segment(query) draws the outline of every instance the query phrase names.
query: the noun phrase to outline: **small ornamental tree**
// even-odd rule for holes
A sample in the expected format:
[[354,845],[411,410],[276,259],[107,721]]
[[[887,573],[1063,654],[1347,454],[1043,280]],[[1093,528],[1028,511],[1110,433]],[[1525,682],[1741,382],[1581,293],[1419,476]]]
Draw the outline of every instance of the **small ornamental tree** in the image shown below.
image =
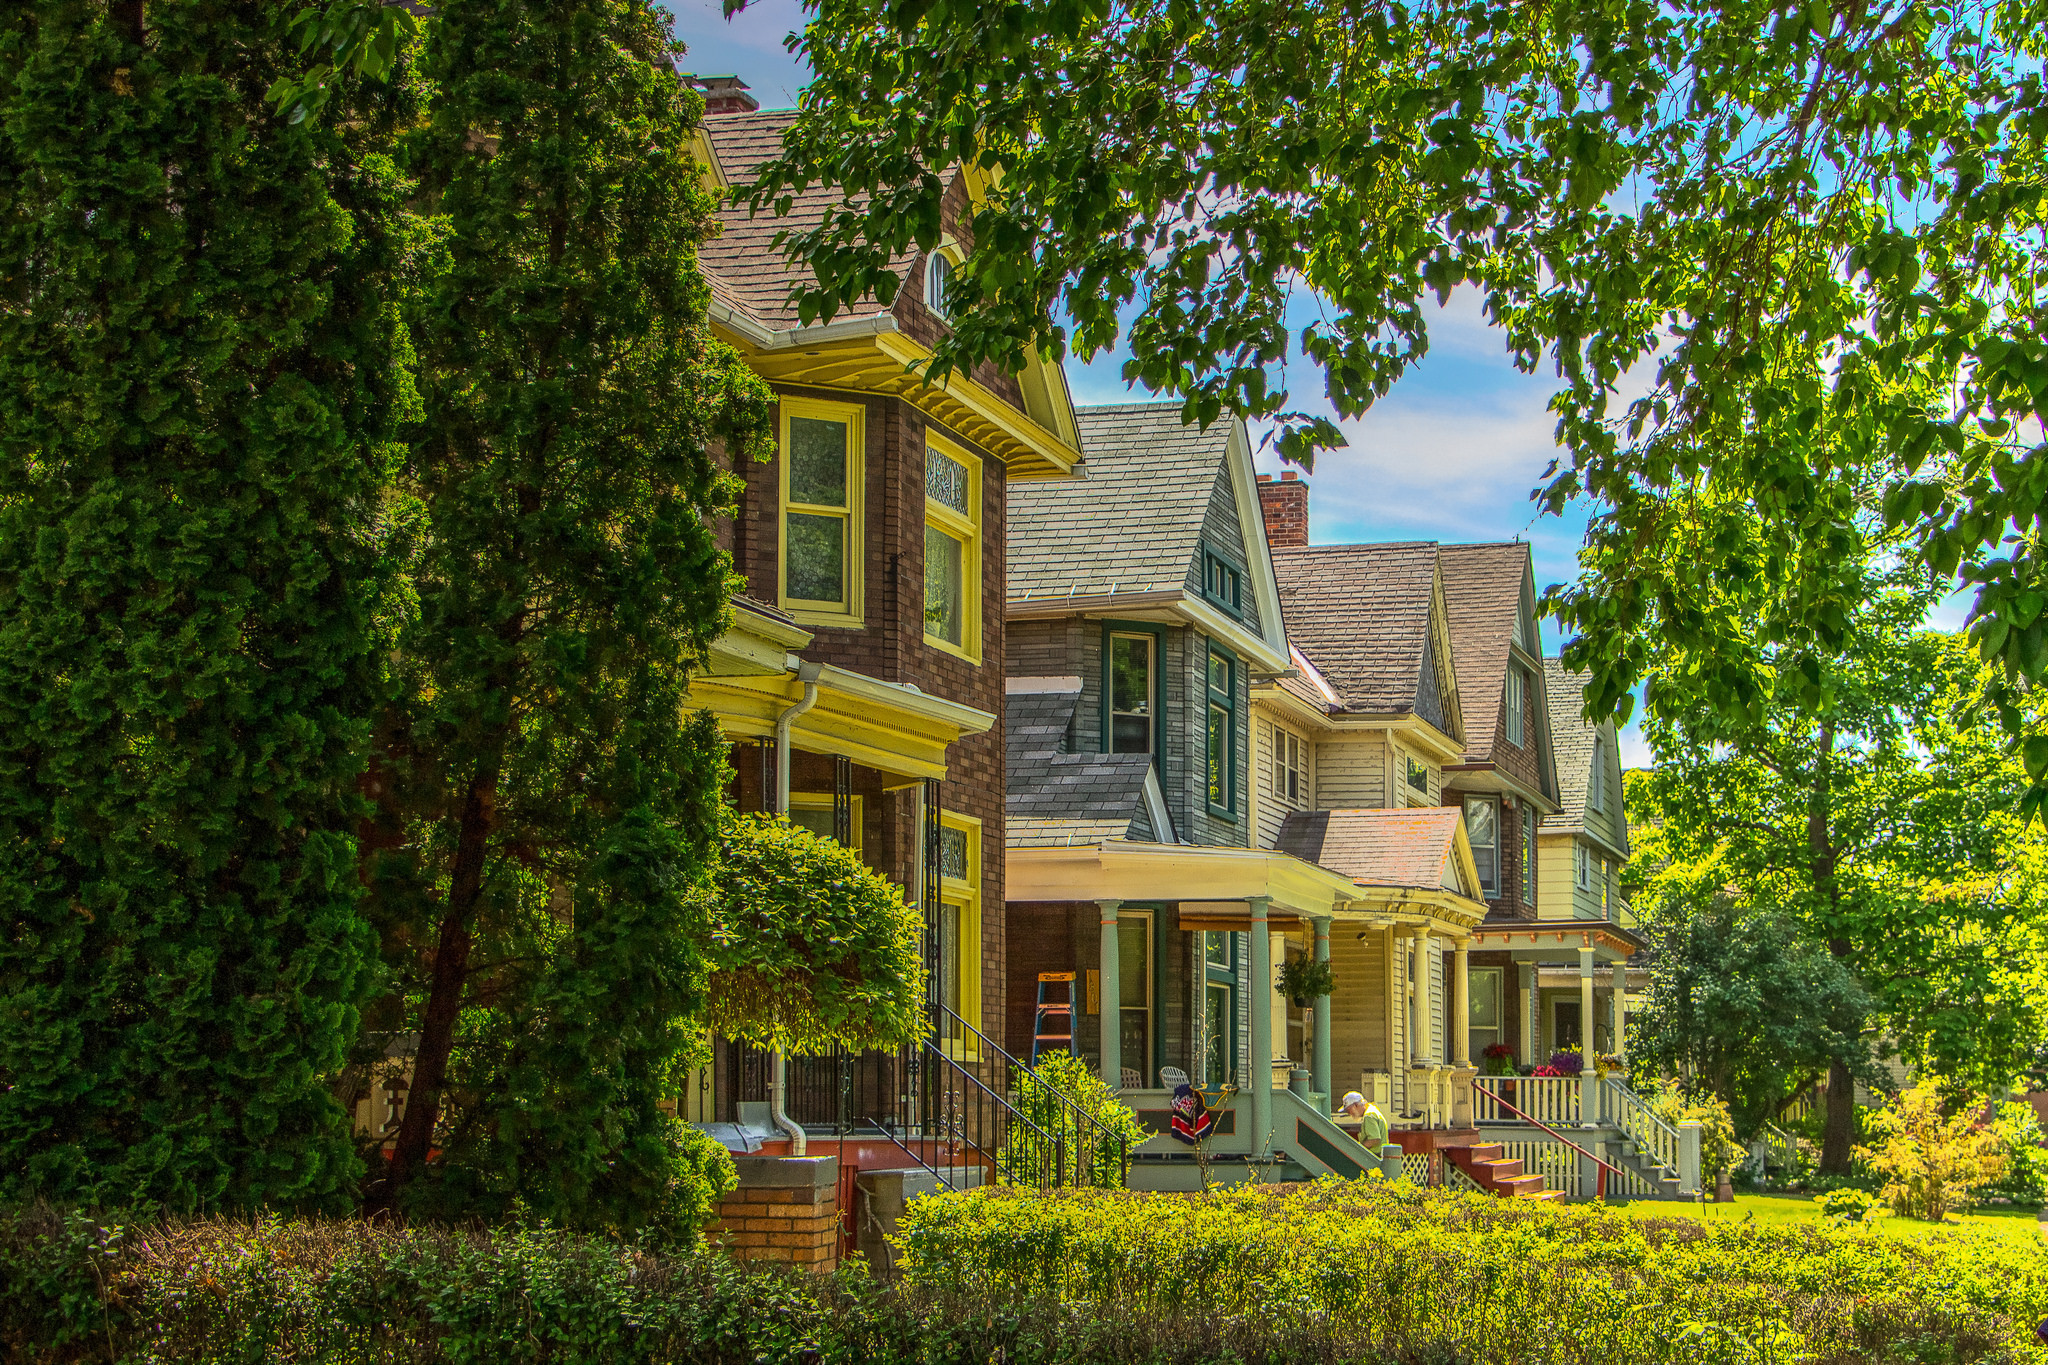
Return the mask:
[[157,1204],[183,1209],[331,1204],[349,1197],[358,1171],[344,1112],[325,1085],[355,1032],[376,945],[357,914],[353,802],[371,696],[380,491],[411,403],[392,279],[402,248],[399,184],[375,145],[388,117],[342,83],[324,117],[286,125],[264,102],[265,89],[300,61],[287,4],[115,0],[0,6],[0,1196]]
[[852,850],[781,820],[727,813],[722,824],[717,866],[701,894],[712,965],[706,1021],[709,1031],[795,1054],[818,1053],[835,1046],[854,1050],[889,1047],[917,1040],[924,1031],[923,921],[894,884],[865,866]]
[[1945,1112],[1936,1082],[1931,1079],[1901,1093],[1890,1105],[1870,1117],[1881,1141],[1860,1153],[1887,1178],[1881,1197],[1900,1215],[1939,1222],[1953,1211],[1970,1206],[1976,1191],[1999,1178],[2006,1160],[2005,1145],[1997,1133],[1975,1122],[1970,1106],[1951,1115]]
[[1075,1176],[1079,1184],[1114,1187],[1123,1184],[1123,1156],[1150,1136],[1133,1111],[1079,1058],[1067,1052],[1051,1052],[1016,1078],[1015,1104],[1030,1126],[1014,1124],[1000,1159],[1009,1180],[1024,1183]]

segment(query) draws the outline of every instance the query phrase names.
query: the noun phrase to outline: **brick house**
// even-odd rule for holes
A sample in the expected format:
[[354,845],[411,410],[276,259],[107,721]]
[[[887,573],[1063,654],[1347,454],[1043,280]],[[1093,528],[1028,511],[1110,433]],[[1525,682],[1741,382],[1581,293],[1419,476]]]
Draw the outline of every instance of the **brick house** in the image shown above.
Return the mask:
[[[720,530],[744,584],[734,603],[734,624],[692,685],[692,701],[712,711],[733,743],[733,801],[740,810],[776,811],[850,847],[925,911],[933,1012],[947,1057],[974,1060],[1001,1031],[1006,973],[1004,755],[1006,507],[1013,480],[1066,480],[1081,461],[1073,409],[1059,367],[1035,362],[1013,375],[985,366],[932,387],[911,372],[946,330],[945,279],[966,248],[964,210],[981,188],[974,172],[954,171],[937,248],[901,261],[902,286],[887,308],[869,298],[827,322],[804,325],[787,299],[798,277],[772,238],[820,211],[819,190],[780,219],[724,208],[721,234],[700,249],[713,327],[775,391],[775,456],[734,470],[744,483],[738,511]],[[776,1090],[773,1061],[754,1049],[722,1044],[680,1105],[684,1117],[710,1125],[748,1154],[855,1151],[831,1136],[876,1119],[865,1110],[913,1087],[918,1068],[887,1056],[790,1058],[785,1088]],[[794,112],[757,110],[739,81],[713,77],[695,154],[716,187],[744,179],[777,149]],[[900,1151],[861,1157],[869,1168],[923,1158]],[[857,1061],[862,1079],[857,1091],[839,1083]],[[762,1109],[779,1111],[764,1140]]]

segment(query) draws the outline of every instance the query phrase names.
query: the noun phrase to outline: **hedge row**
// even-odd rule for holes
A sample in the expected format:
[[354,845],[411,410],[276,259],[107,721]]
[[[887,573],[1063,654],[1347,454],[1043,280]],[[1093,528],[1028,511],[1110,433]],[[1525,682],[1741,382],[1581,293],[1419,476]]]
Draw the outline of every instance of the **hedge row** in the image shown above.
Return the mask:
[[2048,1315],[2048,1257],[2041,1246],[1961,1230],[1920,1241],[1851,1226],[1708,1224],[1687,1217],[1642,1218],[1601,1206],[1566,1206],[1335,1181],[1171,1198],[1102,1190],[1029,1194],[999,1188],[911,1205],[901,1236],[903,1273],[924,1290],[971,1295],[1008,1294],[1054,1298],[1133,1322],[1198,1302],[1220,1317],[1251,1319],[1281,1311],[1318,1324],[1333,1339],[1446,1352],[1446,1358],[1490,1362],[1855,1362],[2048,1361],[2035,1342],[2035,1325]]
[[904,1281],[885,1287],[856,1267],[830,1279],[742,1266],[711,1250],[662,1257],[550,1230],[402,1230],[350,1222],[210,1221],[123,1226],[39,1210],[0,1216],[0,1358],[29,1365],[63,1362],[702,1362],[706,1365],[1176,1365],[1373,1360],[1388,1365],[1533,1365],[1537,1362],[1813,1362],[2043,1362],[2031,1332],[2048,1299],[2044,1258],[1982,1238],[1915,1244],[1848,1231],[1752,1231],[1633,1221],[1598,1209],[1534,1210],[1485,1199],[1345,1187],[1185,1198],[1098,1192],[1043,1197],[999,1191],[915,1202],[903,1241]]

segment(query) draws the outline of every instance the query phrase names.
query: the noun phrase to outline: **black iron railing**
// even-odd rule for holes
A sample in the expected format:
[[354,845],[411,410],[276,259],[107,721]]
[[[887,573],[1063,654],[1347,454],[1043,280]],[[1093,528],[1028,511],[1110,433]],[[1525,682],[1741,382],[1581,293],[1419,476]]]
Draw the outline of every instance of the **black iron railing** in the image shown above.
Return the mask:
[[[937,1036],[892,1051],[841,1052],[788,1059],[785,1106],[792,1119],[817,1135],[884,1137],[950,1189],[989,1182],[1051,1187],[1123,1185],[1130,1164],[1126,1139],[1050,1085],[943,1004],[934,1006]],[[728,1044],[726,1093],[736,1100],[767,1099],[770,1054],[754,1047]]]

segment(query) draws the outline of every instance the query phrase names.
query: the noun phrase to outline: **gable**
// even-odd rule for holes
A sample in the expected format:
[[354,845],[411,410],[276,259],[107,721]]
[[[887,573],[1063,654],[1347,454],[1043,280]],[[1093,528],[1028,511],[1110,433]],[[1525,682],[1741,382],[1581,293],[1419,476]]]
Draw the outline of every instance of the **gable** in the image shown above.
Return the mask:
[[1433,576],[1429,626],[1421,667],[1415,706],[1417,714],[1428,720],[1441,732],[1461,743],[1466,738],[1447,603],[1440,568]]
[[1248,629],[1260,634],[1262,621],[1257,592],[1251,579],[1250,560],[1241,511],[1228,474],[1228,459],[1219,464],[1186,577],[1187,590],[1198,596],[1209,596],[1207,582],[1209,567],[1205,558],[1213,554],[1237,575],[1239,617]]

